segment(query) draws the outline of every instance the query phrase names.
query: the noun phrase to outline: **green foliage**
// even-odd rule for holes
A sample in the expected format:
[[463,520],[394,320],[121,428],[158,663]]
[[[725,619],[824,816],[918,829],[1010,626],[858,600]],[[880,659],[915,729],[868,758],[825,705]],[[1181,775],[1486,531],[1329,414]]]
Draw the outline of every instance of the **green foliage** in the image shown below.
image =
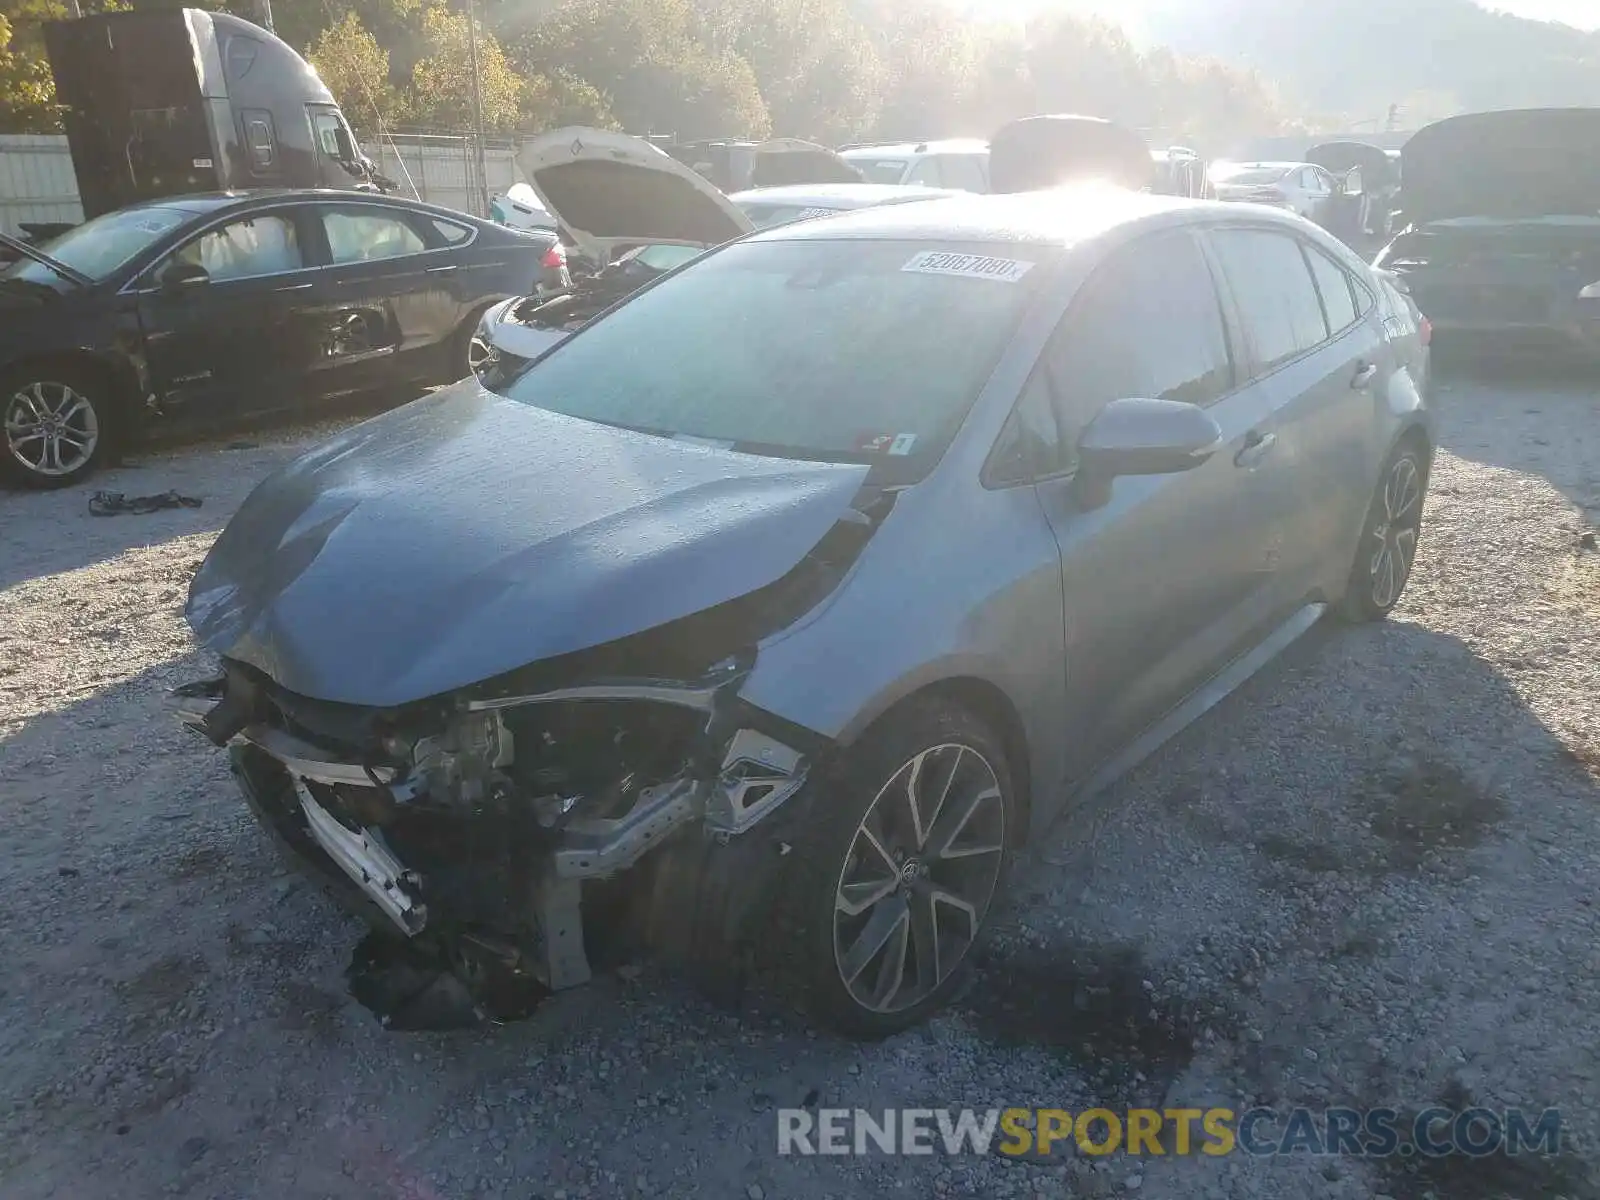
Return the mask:
[[[471,129],[475,118],[472,73],[473,53],[469,17],[437,4],[422,12],[422,35],[426,54],[412,69],[410,106],[415,119],[431,126],[452,129]],[[520,122],[528,81],[512,69],[498,40],[478,23],[476,51],[482,122],[487,129],[514,130]]]
[[308,58],[352,122],[363,128],[375,123],[391,125],[405,118],[406,101],[390,80],[390,57],[354,11],[347,11],[336,23],[319,33],[308,51]]
[[[1080,111],[1110,116],[1200,142],[1211,136],[1275,132],[1284,124],[1274,93],[1248,72],[1163,51],[1140,53],[1113,27],[1049,12],[1026,28],[973,22],[944,0],[475,0],[483,123],[494,131],[536,130],[577,123],[693,137],[783,135],[834,144],[869,137],[984,136],[1009,118],[1040,111]],[[399,125],[463,131],[474,119],[466,0],[273,0],[276,32],[309,57],[358,129]],[[0,131],[58,128],[39,22],[66,13],[64,0],[0,0]],[[259,0],[222,0],[230,12],[259,21]]]

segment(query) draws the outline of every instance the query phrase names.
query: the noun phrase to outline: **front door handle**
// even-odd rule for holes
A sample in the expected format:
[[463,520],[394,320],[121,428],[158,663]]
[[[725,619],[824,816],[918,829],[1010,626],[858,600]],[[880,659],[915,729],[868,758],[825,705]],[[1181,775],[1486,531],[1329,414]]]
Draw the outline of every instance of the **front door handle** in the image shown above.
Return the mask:
[[1351,381],[1351,387],[1355,390],[1364,390],[1372,383],[1378,372],[1378,366],[1374,364],[1361,364]]
[[427,268],[425,273],[432,274],[441,274],[455,271],[458,268],[456,264],[436,266]]
[[1269,454],[1276,444],[1276,435],[1272,433],[1263,434],[1258,431],[1251,431],[1247,436],[1244,446],[1236,455],[1234,460],[1236,467],[1247,468],[1253,467],[1259,463]]
[[292,292],[312,289],[315,285],[309,281],[303,283],[281,286],[275,290],[279,292]]

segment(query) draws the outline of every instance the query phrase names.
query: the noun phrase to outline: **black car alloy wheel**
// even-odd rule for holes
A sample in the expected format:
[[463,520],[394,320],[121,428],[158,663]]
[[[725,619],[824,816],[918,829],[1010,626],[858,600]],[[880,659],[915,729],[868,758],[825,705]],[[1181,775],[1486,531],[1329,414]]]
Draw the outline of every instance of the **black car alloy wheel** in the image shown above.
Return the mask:
[[41,371],[9,376],[0,385],[0,419],[3,423],[5,473],[25,484],[37,487],[61,487],[87,474],[101,454],[106,437],[103,414],[95,399],[96,388],[70,371]]

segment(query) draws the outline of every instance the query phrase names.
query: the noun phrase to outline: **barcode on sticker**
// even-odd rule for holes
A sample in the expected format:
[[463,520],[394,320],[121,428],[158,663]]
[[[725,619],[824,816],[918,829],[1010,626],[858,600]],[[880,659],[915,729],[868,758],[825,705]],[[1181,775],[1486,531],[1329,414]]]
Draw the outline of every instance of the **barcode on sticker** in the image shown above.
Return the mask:
[[901,270],[907,272],[939,274],[988,279],[1014,283],[1024,277],[1033,266],[1033,262],[978,255],[933,251],[925,251],[914,256]]

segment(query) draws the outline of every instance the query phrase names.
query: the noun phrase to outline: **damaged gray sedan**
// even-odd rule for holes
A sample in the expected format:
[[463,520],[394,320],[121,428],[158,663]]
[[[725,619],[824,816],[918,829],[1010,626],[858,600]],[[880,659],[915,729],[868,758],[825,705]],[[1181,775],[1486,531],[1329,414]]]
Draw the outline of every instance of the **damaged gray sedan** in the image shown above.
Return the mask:
[[223,672],[175,693],[183,718],[229,752],[249,805],[283,846],[395,938],[443,957],[468,981],[505,973],[559,990],[588,980],[600,932],[623,925],[707,983],[725,982],[752,945],[771,951],[827,1026],[881,1036],[920,1021],[949,998],[993,914],[1014,852],[1080,796],[1159,745],[1330,610],[1374,620],[1394,606],[1410,572],[1430,458],[1426,351],[1407,300],[1324,233],[1296,218],[1106,189],[899,206],[757,233],[665,276],[491,390],[473,379],[352,428],[261,483],[220,537],[192,584],[188,620]]

